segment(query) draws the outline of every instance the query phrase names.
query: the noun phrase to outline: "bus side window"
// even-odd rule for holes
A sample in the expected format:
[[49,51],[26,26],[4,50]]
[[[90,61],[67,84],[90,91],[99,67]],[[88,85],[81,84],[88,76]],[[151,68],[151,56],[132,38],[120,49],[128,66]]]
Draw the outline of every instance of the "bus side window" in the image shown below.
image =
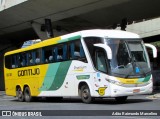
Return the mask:
[[[9,69],[12,68],[12,56],[6,56],[5,59],[5,67]],[[15,68],[15,67],[14,66],[14,68]]]
[[69,46],[69,55],[70,59],[74,59],[74,43],[72,42]]
[[53,55],[50,55],[48,58],[49,63],[52,62],[53,62]]
[[54,47],[53,50],[53,55],[55,62],[59,61],[57,59],[58,50],[57,47]]
[[79,60],[83,61],[81,60],[84,59],[85,59],[86,62],[86,59],[84,51],[81,43],[80,40],[77,40],[73,42],[69,45],[69,47],[70,59]]
[[57,61],[63,61],[63,48],[64,47],[61,46],[57,47]]
[[91,58],[95,67],[96,67],[95,56],[95,49],[94,44],[100,43],[104,43],[104,42],[103,38],[99,37],[85,37],[84,40],[87,48],[89,52]]
[[22,67],[23,63],[21,54],[17,54],[17,57],[18,67]]
[[35,64],[40,64],[41,62],[41,56],[40,49],[38,49],[34,51],[35,58],[34,56],[35,60]]
[[27,57],[28,66],[29,65],[33,65],[34,63],[33,56],[33,52],[32,51],[28,52]]
[[79,59],[81,57],[80,54],[80,41],[79,40],[74,42],[74,48],[75,46],[74,51],[74,59]]
[[53,53],[52,48],[51,46],[48,47],[44,47],[42,50],[42,59],[43,63],[52,63],[53,61],[53,56],[52,51]]
[[78,49],[80,48],[74,43],[76,42],[72,42],[70,45],[70,52],[71,56],[70,54],[70,59],[74,59],[74,60],[79,58],[80,57],[80,53]]
[[80,54],[81,58],[84,58],[85,56],[84,50],[81,43],[80,44]]
[[11,61],[11,66],[12,68],[16,68],[17,67],[16,64],[16,56],[14,55],[10,57],[12,58]]
[[62,45],[55,46],[53,49],[52,56],[49,57],[49,59],[51,59],[57,62],[62,61],[68,60],[67,53],[67,44],[60,44]]
[[23,66],[27,66],[27,60],[26,53],[22,53],[24,54],[20,54],[21,60],[20,65],[21,63],[22,68]]
[[104,50],[100,48],[97,48],[96,53],[96,58],[95,56],[96,62],[96,68],[100,71],[107,73],[107,65],[106,58],[107,60],[106,55],[106,54]]
[[15,66],[17,69],[18,65],[18,59],[17,54],[13,57],[15,57]]
[[63,47],[63,60],[67,60],[68,59],[67,54],[67,44],[64,44]]

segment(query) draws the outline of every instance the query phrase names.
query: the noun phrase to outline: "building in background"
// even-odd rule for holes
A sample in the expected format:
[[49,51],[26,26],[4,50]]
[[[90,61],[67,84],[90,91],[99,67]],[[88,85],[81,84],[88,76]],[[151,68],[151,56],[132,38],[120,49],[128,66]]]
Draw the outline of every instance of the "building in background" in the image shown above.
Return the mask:
[[28,0],[0,0],[0,11],[2,11],[11,7],[17,5],[26,1]]
[[22,44],[22,48],[24,48],[37,43],[41,42],[41,40],[39,39],[35,40],[33,40],[25,41],[23,45]]

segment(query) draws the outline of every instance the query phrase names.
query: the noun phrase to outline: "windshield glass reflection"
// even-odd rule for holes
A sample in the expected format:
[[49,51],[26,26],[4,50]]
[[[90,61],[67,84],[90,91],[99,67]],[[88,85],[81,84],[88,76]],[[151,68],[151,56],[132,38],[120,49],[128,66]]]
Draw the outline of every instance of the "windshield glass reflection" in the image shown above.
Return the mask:
[[148,57],[146,53],[146,51],[143,45],[142,46],[142,41],[139,39],[134,41],[134,38],[132,41],[127,39],[106,39],[106,43],[108,44],[112,51],[112,56],[113,56],[109,63],[110,63],[111,73],[111,75],[122,77],[144,77],[149,71],[150,73],[150,67],[148,61]]

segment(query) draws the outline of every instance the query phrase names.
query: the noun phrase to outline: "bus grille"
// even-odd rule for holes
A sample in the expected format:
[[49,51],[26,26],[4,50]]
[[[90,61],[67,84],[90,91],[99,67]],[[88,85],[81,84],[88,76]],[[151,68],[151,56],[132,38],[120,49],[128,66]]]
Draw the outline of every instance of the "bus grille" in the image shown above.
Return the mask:
[[127,87],[140,87],[145,86],[149,84],[147,81],[146,83],[138,84],[123,84],[120,86]]

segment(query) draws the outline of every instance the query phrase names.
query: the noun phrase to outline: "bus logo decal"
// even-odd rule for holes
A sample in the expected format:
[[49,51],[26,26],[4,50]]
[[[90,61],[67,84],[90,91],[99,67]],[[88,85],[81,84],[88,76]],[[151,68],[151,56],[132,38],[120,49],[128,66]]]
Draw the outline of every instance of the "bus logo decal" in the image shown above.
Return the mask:
[[96,90],[99,94],[101,96],[105,95],[105,89],[108,87],[99,87],[98,90]]
[[79,67],[75,66],[74,67],[74,71],[81,72],[85,71],[83,70],[87,68],[86,66],[77,66]]
[[98,71],[97,76],[99,79],[100,77],[100,73]]
[[18,77],[25,76],[39,75],[40,73],[40,69],[38,68],[34,68],[36,69],[30,69],[22,70],[18,70]]

